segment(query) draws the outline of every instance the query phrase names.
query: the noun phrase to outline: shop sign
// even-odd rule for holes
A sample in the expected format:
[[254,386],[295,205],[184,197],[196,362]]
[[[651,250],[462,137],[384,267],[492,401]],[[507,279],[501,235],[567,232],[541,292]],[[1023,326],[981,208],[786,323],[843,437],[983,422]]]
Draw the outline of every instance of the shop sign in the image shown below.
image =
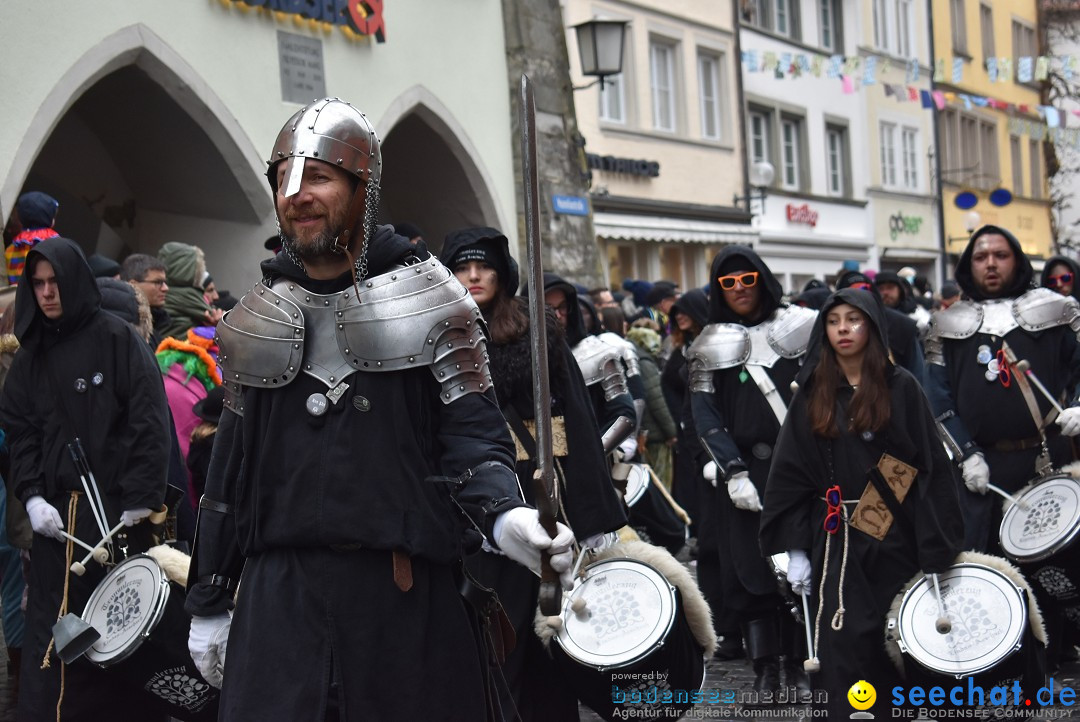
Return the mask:
[[602,156],[590,153],[585,155],[590,169],[648,177],[659,177],[659,162],[640,159],[619,158],[612,156]]
[[553,195],[553,203],[554,211],[559,214],[566,215],[587,216],[589,211],[588,207],[588,203],[585,198],[577,196]]
[[920,232],[921,224],[924,218],[916,216],[904,216],[900,211],[888,218],[890,239],[895,241],[899,234],[917,235]]
[[385,25],[383,17],[384,0],[235,0],[248,6],[262,8],[272,12],[298,16],[308,20],[341,26],[345,32],[374,37],[378,43],[385,43]]
[[810,208],[808,204],[804,204],[801,206],[796,206],[792,204],[786,204],[786,216],[788,221],[794,223],[806,224],[812,227],[816,226],[819,216],[818,212]]

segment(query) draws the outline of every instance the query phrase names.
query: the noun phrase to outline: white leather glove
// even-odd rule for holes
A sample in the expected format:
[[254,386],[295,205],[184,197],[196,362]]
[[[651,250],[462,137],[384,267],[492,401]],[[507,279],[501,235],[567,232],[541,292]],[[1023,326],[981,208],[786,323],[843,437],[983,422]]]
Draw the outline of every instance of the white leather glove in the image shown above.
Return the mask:
[[619,444],[618,448],[622,455],[621,459],[624,461],[631,459],[637,452],[637,442],[636,435],[632,435]]
[[787,551],[789,557],[787,579],[795,595],[809,595],[811,588],[812,570],[811,563],[806,552],[801,549]]
[[706,481],[710,482],[713,487],[717,487],[718,467],[714,461],[708,461],[703,468],[703,475]]
[[211,616],[193,616],[190,627],[188,645],[189,652],[198,670],[210,685],[220,689],[222,685],[227,644],[231,621],[231,613],[223,613]]
[[552,568],[559,573],[564,587],[570,589],[573,580],[571,570],[573,555],[571,548],[575,540],[573,533],[567,526],[557,522],[558,534],[553,540],[540,524],[538,510],[527,507],[516,507],[501,514],[495,519],[493,535],[498,548],[508,557],[538,574],[541,569],[540,551],[547,550],[550,554]]
[[1080,435],[1080,408],[1074,407],[1063,409],[1055,421],[1059,425],[1062,435],[1070,437]]
[[737,509],[759,512],[762,510],[762,505],[756,489],[749,477],[748,472],[742,471],[732,476],[727,482],[728,494]]
[[130,527],[137,523],[143,519],[149,517],[152,512],[150,508],[138,508],[136,509],[123,511],[121,515],[121,521],[125,527]]
[[965,487],[972,493],[987,494],[990,477],[990,471],[982,453],[974,453],[960,464]]
[[34,532],[62,541],[64,538],[59,531],[65,527],[57,509],[50,504],[40,495],[33,495],[26,500],[25,507]]

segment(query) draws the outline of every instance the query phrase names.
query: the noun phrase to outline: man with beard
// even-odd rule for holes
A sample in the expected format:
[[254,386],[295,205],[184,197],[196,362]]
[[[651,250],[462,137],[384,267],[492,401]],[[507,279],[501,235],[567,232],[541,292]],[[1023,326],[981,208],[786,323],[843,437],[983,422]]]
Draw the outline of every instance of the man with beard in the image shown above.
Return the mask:
[[[696,433],[712,460],[706,464],[705,477],[715,485],[718,479],[726,483],[726,494],[720,493],[715,501],[719,506],[719,551],[724,605],[739,618],[745,646],[754,666],[756,691],[775,690],[794,685],[810,691],[801,667],[805,654],[798,643],[800,636],[778,590],[777,577],[761,554],[757,541],[762,496],[771,464],[772,453],[793,392],[792,387],[817,314],[813,310],[782,305],[782,286],[753,249],[732,245],[719,253],[711,264],[709,322],[685,354],[690,372],[691,402]],[[784,654],[785,681],[780,680],[780,654]],[[790,564],[810,564],[804,555]]]
[[[1031,289],[1033,269],[1015,237],[1003,228],[987,225],[976,231],[957,264],[955,277],[967,298],[935,313],[927,343],[927,393],[938,421],[943,423],[956,449],[966,491],[961,491],[965,528],[965,548],[989,552],[997,547],[996,533],[1002,516],[1000,499],[987,493],[989,483],[1013,493],[1051,466],[1059,466],[1069,459],[1069,443],[1060,437],[1080,434],[1080,409],[1076,408],[1076,390],[1068,386],[1080,364],[1080,348],[1076,334],[1080,329],[1076,300],[1045,289]],[[1051,404],[1014,365],[1019,360],[1026,360],[1040,381],[1065,409],[1057,418]]]
[[[283,253],[262,263],[262,279],[218,325],[226,396],[201,508],[187,604],[192,620],[188,649],[210,682],[223,683],[219,716],[231,720],[304,719],[486,719],[484,664],[473,628],[475,620],[458,592],[464,523],[509,557],[538,570],[541,548],[554,552],[553,567],[567,571],[572,534],[563,526],[553,541],[519,497],[514,471],[514,448],[491,387],[480,309],[447,268],[387,227],[375,228],[382,166],[379,140],[366,117],[346,102],[326,98],[301,109],[281,128],[267,170],[281,230]],[[422,694],[406,690],[410,680],[422,680]],[[229,613],[242,571],[234,616]]]
[[[915,296],[915,290],[906,278],[892,272],[879,271],[874,278],[874,283],[886,308],[895,310],[910,318],[917,326],[920,338],[924,338],[928,332],[930,321],[930,313],[922,306],[918,302]],[[921,378],[916,375],[917,381]]]

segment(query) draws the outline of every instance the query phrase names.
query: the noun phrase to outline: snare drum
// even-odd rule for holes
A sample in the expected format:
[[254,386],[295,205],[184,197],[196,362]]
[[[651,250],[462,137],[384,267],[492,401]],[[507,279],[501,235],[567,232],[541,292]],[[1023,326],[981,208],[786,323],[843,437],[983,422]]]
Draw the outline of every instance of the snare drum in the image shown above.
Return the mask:
[[145,692],[161,711],[179,720],[217,720],[219,691],[204,680],[191,659],[187,646],[190,617],[183,609],[184,595],[182,588],[168,580],[157,561],[147,555],[140,554],[130,557],[116,566],[99,584],[86,605],[82,618],[100,633],[100,639],[84,654],[89,661],[123,677],[133,687]]
[[629,474],[627,478],[624,499],[629,509],[628,520],[630,525],[643,540],[664,547],[674,554],[680,550],[686,542],[688,530],[686,525],[660,492],[654,487],[649,468],[641,464],[631,464]]
[[[1022,685],[1041,684],[1042,645],[1031,635],[1026,592],[1004,573],[984,564],[963,562],[938,575],[940,587],[951,629],[947,634],[938,633],[936,626],[939,613],[938,599],[931,579],[920,575],[907,591],[901,593],[887,621],[886,646],[897,661],[896,647],[903,656],[898,665],[910,684],[953,686],[951,680],[970,677],[985,688],[1016,679],[1023,680]],[[983,559],[995,559],[980,554]]]
[[1080,529],[1080,482],[1066,474],[1056,474],[1040,481],[1019,496],[1020,504],[1014,504],[1004,513],[999,531],[1001,547],[1005,555],[1019,564],[1027,576],[1054,600],[1068,606],[1080,605],[1080,545],[1074,544]]
[[[585,571],[583,581],[567,596],[562,613],[563,624],[556,636],[552,652],[565,680],[583,703],[607,720],[625,715],[628,710],[686,710],[693,706],[692,698],[704,682],[705,664],[703,647],[695,638],[686,615],[681,591],[653,566],[633,558],[608,558],[590,565]],[[580,614],[572,611],[572,605],[581,599],[586,605]]]

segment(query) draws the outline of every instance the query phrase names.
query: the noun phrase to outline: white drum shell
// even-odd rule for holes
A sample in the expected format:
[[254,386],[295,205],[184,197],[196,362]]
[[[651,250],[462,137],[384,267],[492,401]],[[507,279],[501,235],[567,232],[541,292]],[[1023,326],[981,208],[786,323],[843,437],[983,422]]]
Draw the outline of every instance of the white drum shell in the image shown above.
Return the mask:
[[156,561],[148,555],[140,554],[131,557],[120,563],[101,581],[90,598],[82,614],[82,619],[99,631],[100,639],[84,654],[90,661],[102,667],[114,665],[130,657],[149,636],[162,617],[170,594],[169,581]]
[[1012,504],[1003,516],[999,532],[1001,547],[1006,556],[1022,564],[1044,560],[1054,555],[1071,544],[1080,532],[1080,482],[1067,475],[1056,475],[1045,479],[1019,496],[1020,504]]
[[[662,643],[674,625],[676,609],[675,589],[660,572],[650,565],[633,559],[613,558],[594,563],[585,570],[584,578],[565,599],[562,614],[563,624],[556,637],[556,641],[567,655],[578,663],[601,670],[629,666],[647,657]],[[584,599],[586,607],[580,616],[570,608],[575,599]]]
[[938,576],[952,630],[943,635],[936,631],[935,623],[939,615],[938,599],[931,581],[925,577],[911,587],[905,595],[901,604],[897,623],[900,649],[928,670],[959,678],[979,673],[992,668],[1019,649],[1028,620],[1027,605],[1023,591],[1004,575],[994,569],[980,564],[959,563]]
[[643,498],[648,490],[651,483],[651,479],[648,470],[643,466],[639,464],[632,464],[626,482],[626,488],[624,499],[627,506],[632,507]]

